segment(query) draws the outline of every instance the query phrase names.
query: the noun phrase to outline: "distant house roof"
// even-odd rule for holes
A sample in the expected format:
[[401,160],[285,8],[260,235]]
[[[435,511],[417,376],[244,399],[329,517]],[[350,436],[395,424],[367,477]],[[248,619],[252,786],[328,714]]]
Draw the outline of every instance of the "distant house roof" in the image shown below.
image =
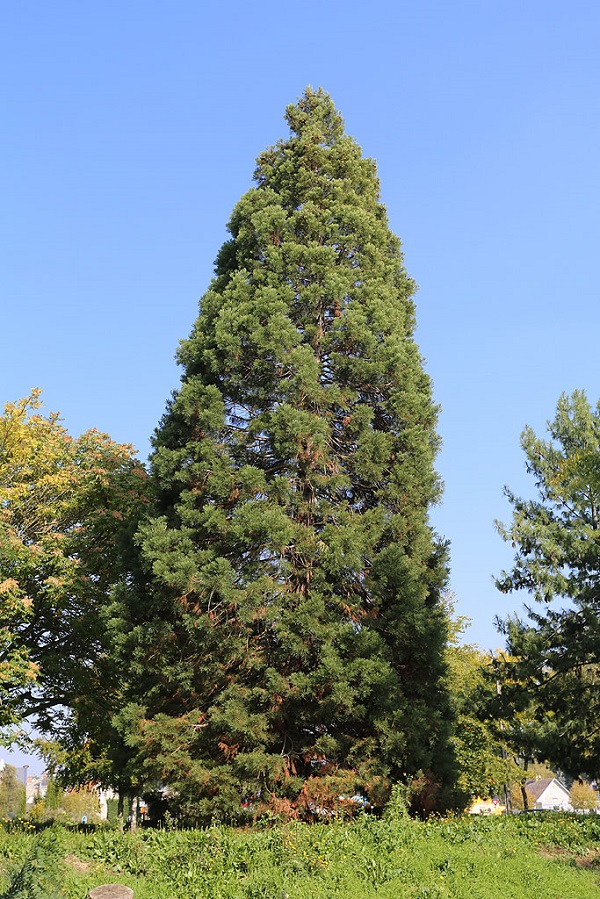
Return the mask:
[[[526,789],[537,801],[545,791],[556,779],[554,778],[541,778],[539,779],[526,781]],[[558,780],[557,782],[567,793],[566,789]]]
[[570,796],[569,792],[565,786],[556,778],[547,777],[527,781],[525,785],[527,791],[534,800],[536,808],[548,808],[546,809],[559,808],[566,810],[571,810]]

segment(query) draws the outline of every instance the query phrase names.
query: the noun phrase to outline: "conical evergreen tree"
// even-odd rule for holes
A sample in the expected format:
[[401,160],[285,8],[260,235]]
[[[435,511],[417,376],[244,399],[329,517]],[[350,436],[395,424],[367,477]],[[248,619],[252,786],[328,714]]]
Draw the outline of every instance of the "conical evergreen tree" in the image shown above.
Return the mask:
[[433,538],[427,511],[441,489],[432,463],[438,443],[430,386],[414,339],[414,285],[403,266],[399,240],[390,232],[373,160],[364,159],[326,92],[309,90],[286,111],[291,136],[259,156],[254,187],[236,205],[229,224],[231,236],[218,254],[215,278],[203,299],[191,336],[181,344],[182,383],[157,431],[152,463],[158,494],[156,516],[143,530],[139,540],[153,578],[144,620],[133,630],[137,645],[132,657],[143,695],[135,737],[149,774],[173,787],[180,809],[191,817],[241,819],[247,806],[255,815],[263,808],[307,815],[332,807],[358,791],[381,807],[393,782],[422,770],[448,793],[452,764],[447,744],[450,712],[443,686],[446,618],[440,594],[446,580],[445,549]]

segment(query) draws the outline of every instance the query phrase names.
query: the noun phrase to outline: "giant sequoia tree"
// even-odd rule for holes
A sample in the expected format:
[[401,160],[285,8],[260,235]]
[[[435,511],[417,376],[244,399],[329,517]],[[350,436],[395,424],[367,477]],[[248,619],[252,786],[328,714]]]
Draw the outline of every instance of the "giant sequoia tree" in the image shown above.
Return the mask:
[[137,672],[138,719],[132,734],[149,776],[168,784],[190,816],[221,814],[230,820],[264,808],[308,815],[360,790],[379,806],[394,781],[423,770],[446,798],[451,781],[448,702],[442,686],[446,617],[439,597],[446,579],[445,552],[428,524],[428,508],[441,491],[433,463],[438,441],[430,387],[414,338],[413,282],[403,268],[399,242],[389,229],[373,161],[362,157],[326,92],[309,90],[285,113],[292,135],[259,156],[254,187],[239,200],[229,223],[230,238],[218,253],[215,277],[203,299],[191,336],[180,345],[183,380],[156,434],[152,464],[158,495],[156,513],[139,538],[152,578],[149,599],[136,613],[131,671]]

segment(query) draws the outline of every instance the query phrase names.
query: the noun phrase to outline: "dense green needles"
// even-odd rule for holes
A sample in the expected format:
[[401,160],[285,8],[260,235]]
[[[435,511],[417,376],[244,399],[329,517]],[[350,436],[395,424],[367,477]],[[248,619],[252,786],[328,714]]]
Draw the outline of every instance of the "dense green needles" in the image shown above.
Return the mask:
[[440,598],[447,574],[444,550],[428,524],[428,508],[441,492],[433,461],[438,443],[430,387],[414,338],[413,283],[403,267],[399,241],[389,229],[373,161],[362,157],[326,92],[309,90],[285,113],[292,135],[259,156],[254,187],[240,199],[228,223],[231,236],[218,253],[215,277],[203,299],[191,336],[180,345],[183,380],[155,436],[152,466],[156,489],[156,514],[141,531],[140,544],[151,577],[146,598],[130,612],[133,637],[130,656],[136,693],[130,735],[149,778],[169,784],[185,814],[198,820],[242,820],[265,811],[322,815],[359,791],[381,807],[394,780],[426,771],[426,792],[416,803],[442,806],[449,798],[454,766],[448,744],[450,712],[442,682],[447,620]]
[[513,615],[502,625],[508,639],[508,657],[497,668],[503,683],[503,714],[518,722],[514,740],[516,749],[548,760],[573,775],[584,775],[593,780],[600,778],[600,731],[598,724],[600,709],[600,588],[600,403],[593,408],[582,391],[560,397],[554,419],[548,423],[549,440],[539,439],[530,427],[524,430],[521,441],[526,457],[527,470],[534,477],[537,494],[533,500],[523,499],[506,490],[514,511],[510,527],[499,526],[501,535],[515,547],[514,566],[498,578],[497,585],[503,592],[525,590],[535,602],[524,621]]

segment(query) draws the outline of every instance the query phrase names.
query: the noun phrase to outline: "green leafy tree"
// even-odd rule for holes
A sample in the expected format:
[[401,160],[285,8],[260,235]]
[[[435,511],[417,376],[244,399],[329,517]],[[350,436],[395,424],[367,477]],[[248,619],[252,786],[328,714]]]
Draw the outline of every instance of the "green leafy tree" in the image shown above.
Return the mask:
[[448,683],[456,714],[456,726],[452,740],[459,774],[457,784],[464,797],[465,804],[474,797],[485,798],[496,795],[504,798],[506,789],[516,778],[520,778],[520,770],[512,754],[508,738],[511,730],[504,722],[491,718],[496,704],[496,687],[491,657],[472,644],[462,644],[455,640],[448,648]]
[[62,790],[58,786],[54,778],[50,778],[48,782],[46,793],[44,799],[46,809],[51,810],[59,808],[62,794]]
[[583,774],[594,780],[600,773],[600,731],[597,724],[600,711],[600,406],[591,407],[583,391],[560,397],[555,417],[548,424],[550,440],[539,439],[530,427],[524,430],[521,441],[529,473],[534,477],[538,497],[532,500],[522,499],[506,490],[514,511],[510,527],[498,526],[503,539],[511,542],[516,551],[513,568],[500,576],[496,585],[504,592],[527,590],[534,601],[525,619],[512,615],[501,626],[507,637],[507,655],[499,667],[503,701],[516,715],[527,709],[529,755],[545,759],[572,775]]
[[0,817],[11,819],[25,814],[26,806],[26,789],[24,784],[19,781],[17,770],[13,765],[6,765],[0,774]]
[[365,791],[374,804],[383,805],[394,782],[422,770],[439,806],[448,801],[454,766],[448,742],[451,711],[443,682],[447,620],[440,594],[447,578],[445,551],[428,524],[428,509],[441,492],[433,461],[438,445],[430,387],[415,340],[414,284],[403,267],[399,241],[389,229],[374,164],[344,132],[342,120],[326,92],[309,90],[285,112],[292,136],[259,155],[253,188],[236,205],[229,224],[231,237],[218,253],[215,276],[189,339],[181,343],[182,384],[156,433],[152,466],[157,492],[156,516],[141,532],[142,553],[153,576],[149,598],[130,611],[135,642],[130,658],[138,675],[138,703],[130,708],[129,739],[137,745],[148,776],[169,785],[183,813],[205,820],[216,814],[229,820],[266,810],[308,815],[340,804],[339,797]]
[[100,806],[97,792],[85,787],[74,789],[62,790],[54,783],[54,788],[47,793],[45,797],[36,798],[29,814],[29,819],[35,824],[47,824],[55,822],[79,824],[85,816],[86,823],[97,824],[100,820]]
[[110,730],[111,715],[118,709],[123,671],[114,654],[115,628],[111,602],[117,592],[128,587],[136,557],[128,551],[140,516],[147,506],[148,478],[130,446],[117,444],[107,436],[91,429],[77,438],[70,437],[56,413],[42,414],[40,391],[35,389],[28,398],[6,405],[0,420],[0,528],[3,538],[0,544],[0,663],[1,723],[12,724],[25,714],[33,719],[38,729],[53,736],[68,783],[106,780],[114,767],[114,756],[126,754],[118,741],[118,732]]
[[89,789],[81,788],[63,792],[60,802],[59,811],[62,811],[66,817],[76,823],[81,822],[84,815],[89,823],[97,823],[100,819],[100,808],[97,794]]

